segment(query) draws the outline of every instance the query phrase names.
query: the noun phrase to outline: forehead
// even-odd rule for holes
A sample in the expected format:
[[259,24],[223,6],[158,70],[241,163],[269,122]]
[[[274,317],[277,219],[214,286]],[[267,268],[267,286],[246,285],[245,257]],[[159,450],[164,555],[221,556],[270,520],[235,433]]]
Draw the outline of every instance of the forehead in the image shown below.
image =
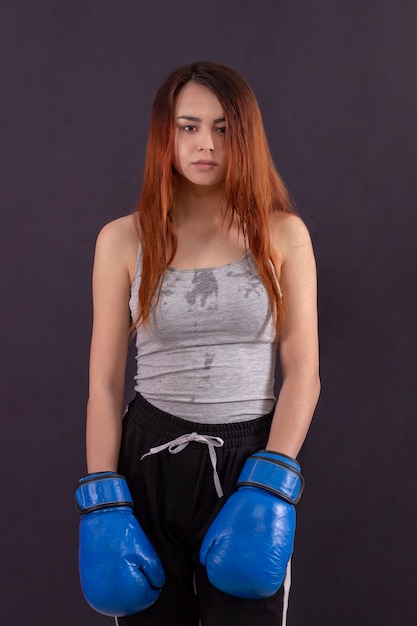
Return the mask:
[[190,115],[201,118],[206,117],[218,118],[223,117],[223,109],[216,95],[205,86],[192,82],[188,82],[181,90],[176,98],[175,109],[175,116],[184,115]]

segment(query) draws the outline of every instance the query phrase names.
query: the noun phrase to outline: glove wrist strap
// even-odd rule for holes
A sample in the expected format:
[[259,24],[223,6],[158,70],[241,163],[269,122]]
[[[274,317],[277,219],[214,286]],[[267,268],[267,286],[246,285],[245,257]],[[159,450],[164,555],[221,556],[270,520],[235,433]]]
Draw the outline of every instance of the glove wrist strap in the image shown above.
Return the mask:
[[250,456],[247,460],[238,479],[237,488],[247,486],[260,488],[277,496],[292,504],[297,504],[300,499],[304,486],[304,480],[301,474],[299,464],[295,460],[284,455],[268,451],[261,451]]
[[104,472],[100,473],[88,475],[81,479],[76,490],[76,506],[79,513],[85,514],[104,509],[116,507],[133,507],[132,498],[128,486],[124,477],[114,472]]

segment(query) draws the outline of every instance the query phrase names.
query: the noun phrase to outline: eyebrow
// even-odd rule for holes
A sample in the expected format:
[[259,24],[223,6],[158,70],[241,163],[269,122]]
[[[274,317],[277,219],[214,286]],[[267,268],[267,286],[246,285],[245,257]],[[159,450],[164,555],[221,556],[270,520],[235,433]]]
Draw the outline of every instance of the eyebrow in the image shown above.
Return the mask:
[[[184,119],[190,121],[198,122],[201,123],[202,121],[200,118],[192,116],[182,115],[183,116],[179,116],[175,119]],[[223,116],[222,118],[218,118],[214,120],[213,119],[213,123],[220,123],[225,122],[225,118]]]

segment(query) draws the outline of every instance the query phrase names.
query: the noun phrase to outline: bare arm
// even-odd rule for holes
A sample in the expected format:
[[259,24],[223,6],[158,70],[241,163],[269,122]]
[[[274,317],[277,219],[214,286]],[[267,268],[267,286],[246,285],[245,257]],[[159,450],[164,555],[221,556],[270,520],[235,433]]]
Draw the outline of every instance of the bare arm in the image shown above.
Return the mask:
[[280,342],[280,357],[282,376],[282,383],[270,432],[267,448],[296,458],[305,439],[318,399],[320,390],[317,308],[316,271],[314,255],[309,234],[304,224],[298,217],[290,215],[274,221],[272,234],[278,245],[282,256],[281,276],[280,280],[285,300],[287,315]]
[[86,439],[88,472],[93,472],[117,469],[121,435],[121,421],[123,409],[125,372],[128,347],[130,316],[128,304],[130,292],[130,281],[129,268],[134,247],[131,223],[124,217],[104,227],[97,239],[93,273],[93,327],[90,356],[89,387],[89,396],[87,408],[87,424]]

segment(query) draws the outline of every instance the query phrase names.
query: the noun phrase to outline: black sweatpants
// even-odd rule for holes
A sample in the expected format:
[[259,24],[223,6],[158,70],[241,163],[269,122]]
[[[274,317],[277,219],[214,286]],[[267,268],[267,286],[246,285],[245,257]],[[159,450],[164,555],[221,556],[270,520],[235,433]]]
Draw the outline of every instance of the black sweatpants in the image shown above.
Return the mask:
[[[137,393],[124,418],[119,470],[126,478],[132,493],[135,514],[161,559],[166,575],[166,582],[157,601],[149,608],[134,616],[117,618],[119,626],[222,626],[280,626],[283,606],[282,587],[273,597],[262,600],[246,600],[223,593],[211,585],[199,560],[199,551],[204,536],[210,524],[226,500],[235,490],[236,482],[245,461],[250,454],[265,448],[272,419],[272,413],[255,420],[226,424],[203,424],[181,419],[159,410]],[[217,471],[224,494],[220,499],[214,483],[214,472],[207,444],[191,441],[180,452],[173,454],[166,449],[141,459],[150,449],[172,441],[182,435],[193,433],[224,439],[224,445],[215,448],[217,460]]]

